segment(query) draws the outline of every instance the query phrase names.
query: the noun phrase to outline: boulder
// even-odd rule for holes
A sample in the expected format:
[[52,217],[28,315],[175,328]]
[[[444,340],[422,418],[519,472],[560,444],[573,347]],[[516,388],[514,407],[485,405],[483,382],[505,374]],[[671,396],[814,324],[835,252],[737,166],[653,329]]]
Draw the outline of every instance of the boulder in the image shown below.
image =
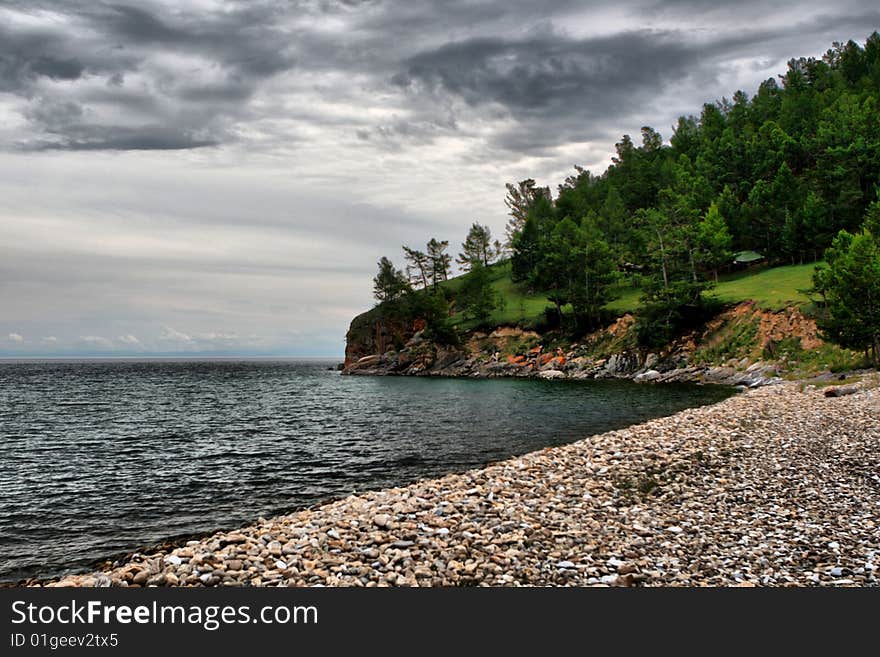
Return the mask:
[[420,330],[415,333],[409,340],[406,344],[407,347],[411,347],[416,346],[424,342],[424,330]]
[[381,356],[377,354],[362,357],[351,366],[351,369],[359,369],[374,366],[378,364],[381,360]]
[[858,388],[854,386],[844,386],[842,387],[833,387],[827,388],[824,392],[824,396],[829,398],[838,397],[854,394],[858,392]]
[[538,376],[542,379],[554,379],[565,378],[565,373],[559,370],[555,370],[551,369],[540,372]]
[[717,366],[719,367],[711,367],[703,374],[703,382],[710,383],[719,383],[737,380],[737,371],[732,367]]
[[605,371],[612,376],[624,376],[630,374],[638,369],[638,357],[634,354],[625,352],[611,355],[608,359],[604,366]]
[[654,369],[650,369],[646,371],[635,376],[633,380],[636,382],[649,382],[657,380],[661,375],[661,373]]

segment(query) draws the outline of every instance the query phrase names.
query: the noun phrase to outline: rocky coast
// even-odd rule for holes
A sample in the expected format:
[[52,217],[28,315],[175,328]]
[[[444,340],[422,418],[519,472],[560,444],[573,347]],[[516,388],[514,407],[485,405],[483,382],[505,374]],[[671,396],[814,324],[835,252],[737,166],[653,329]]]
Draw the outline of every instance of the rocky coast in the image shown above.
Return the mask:
[[468,471],[392,489],[354,494],[342,499],[172,547],[134,555],[94,572],[36,584],[54,586],[543,586],[547,585],[602,586],[876,586],[880,583],[880,384],[875,374],[841,390],[795,381],[748,390],[724,401]]
[[410,348],[362,357],[344,366],[341,372],[346,375],[389,376],[423,376],[489,378],[508,377],[546,379],[626,379],[641,383],[706,383],[751,388],[782,382],[778,364],[759,361],[752,362],[747,358],[721,365],[692,364],[685,360],[663,361],[654,353],[627,352],[615,353],[603,358],[580,355],[577,349],[543,351],[543,346],[535,347],[518,356],[503,357],[499,354],[481,357],[456,349],[445,349],[434,345],[429,357],[413,356]]
[[714,383],[751,388],[780,382],[785,377],[802,377],[830,367],[830,362],[810,362],[824,346],[814,319],[805,316],[797,306],[778,311],[766,311],[749,301],[728,309],[700,327],[660,347],[649,348],[637,344],[634,315],[626,314],[610,325],[574,342],[552,332],[542,334],[516,326],[500,326],[488,331],[464,331],[458,345],[442,344],[431,338],[422,321],[398,324],[374,317],[377,308],[354,319],[347,335],[346,359],[341,372],[352,375],[471,377],[479,378],[512,377],[552,379],[626,379],[647,383]]

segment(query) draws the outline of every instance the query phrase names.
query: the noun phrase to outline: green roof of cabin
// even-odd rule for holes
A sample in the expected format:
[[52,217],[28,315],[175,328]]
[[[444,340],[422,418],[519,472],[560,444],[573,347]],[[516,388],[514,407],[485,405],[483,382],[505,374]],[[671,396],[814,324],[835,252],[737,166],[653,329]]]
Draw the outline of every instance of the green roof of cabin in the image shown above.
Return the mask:
[[763,256],[759,253],[755,251],[743,251],[735,254],[733,262],[736,263],[749,263],[757,261],[763,259]]

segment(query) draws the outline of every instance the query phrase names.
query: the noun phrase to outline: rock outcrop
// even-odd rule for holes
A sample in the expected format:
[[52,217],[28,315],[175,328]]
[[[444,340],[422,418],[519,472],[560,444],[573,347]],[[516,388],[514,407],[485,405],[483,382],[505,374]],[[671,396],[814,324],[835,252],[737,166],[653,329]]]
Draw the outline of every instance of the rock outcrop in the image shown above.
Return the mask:
[[356,318],[349,333],[344,374],[374,375],[474,377],[486,378],[506,376],[551,379],[629,379],[642,383],[694,382],[752,387],[781,382],[782,366],[775,358],[785,344],[798,349],[814,349],[822,345],[814,321],[805,317],[796,307],[777,312],[764,311],[748,301],[726,310],[700,329],[680,337],[662,349],[652,351],[636,345],[633,315],[624,315],[606,328],[585,337],[577,343],[566,343],[560,336],[544,335],[514,327],[499,327],[490,332],[472,332],[466,335],[461,346],[442,345],[425,338],[424,323],[417,322],[410,326],[384,325],[371,312]]

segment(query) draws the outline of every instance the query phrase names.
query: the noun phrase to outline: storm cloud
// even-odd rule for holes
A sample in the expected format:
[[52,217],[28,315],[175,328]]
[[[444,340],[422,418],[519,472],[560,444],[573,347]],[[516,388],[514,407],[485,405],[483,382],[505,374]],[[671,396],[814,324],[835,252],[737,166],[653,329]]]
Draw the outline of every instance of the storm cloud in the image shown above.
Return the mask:
[[861,40],[880,25],[880,10],[866,0],[792,3],[747,1],[706,3],[693,0],[637,0],[633,2],[411,1],[262,0],[243,2],[146,0],[138,3],[11,0],[0,4],[0,305],[0,336],[0,354],[210,352],[339,354],[348,318],[370,305],[370,279],[377,259],[436,236],[457,246],[471,221],[482,221],[500,235],[505,222],[504,183],[532,176],[553,187],[577,164],[601,173],[621,135],[651,124],[667,138],[677,117],[740,89],[753,93],[761,81],[783,72],[789,57],[821,55],[834,41]]

